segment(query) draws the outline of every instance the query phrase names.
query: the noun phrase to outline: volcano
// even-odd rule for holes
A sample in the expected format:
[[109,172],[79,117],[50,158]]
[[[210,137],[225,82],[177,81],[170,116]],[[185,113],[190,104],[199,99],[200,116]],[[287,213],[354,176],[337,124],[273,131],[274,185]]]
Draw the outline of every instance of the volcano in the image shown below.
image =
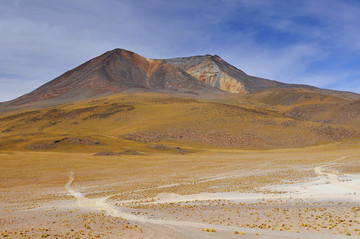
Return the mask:
[[359,99],[359,95],[352,93],[319,89],[311,86],[294,84],[287,84],[252,76],[233,66],[216,55],[209,55],[164,59],[148,59],[133,52],[122,49],[114,49],[88,61],[45,84],[31,92],[13,100],[0,104],[2,109],[58,105],[79,100],[100,97],[123,92],[161,92],[179,94],[206,95],[221,93],[229,93],[242,94],[253,93],[271,89],[306,89],[348,98]]

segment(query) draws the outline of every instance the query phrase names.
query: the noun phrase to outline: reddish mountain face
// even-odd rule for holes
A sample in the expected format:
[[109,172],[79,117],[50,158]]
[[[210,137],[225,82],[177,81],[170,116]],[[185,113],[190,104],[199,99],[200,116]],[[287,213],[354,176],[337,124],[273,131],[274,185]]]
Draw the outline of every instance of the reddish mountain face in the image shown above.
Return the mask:
[[27,104],[31,104],[44,103],[52,105],[57,104],[122,92],[129,90],[156,91],[161,91],[189,93],[217,92],[219,90],[202,83],[181,69],[170,64],[163,60],[150,60],[132,52],[120,49],[115,49],[91,60],[71,70],[31,92],[14,100],[4,103],[9,106],[17,106]]
[[71,70],[31,92],[9,102],[0,103],[0,111],[9,108],[14,108],[57,105],[78,100],[103,96],[121,92],[146,91],[158,92],[187,93],[195,94],[227,92],[234,93],[250,93],[270,89],[287,89],[296,88],[305,89],[348,98],[359,99],[359,95],[347,92],[342,92],[319,89],[312,86],[289,84],[264,79],[247,75],[246,73],[229,64],[218,56],[209,55],[167,59],[147,59],[135,53],[121,49],[115,49],[99,56]]

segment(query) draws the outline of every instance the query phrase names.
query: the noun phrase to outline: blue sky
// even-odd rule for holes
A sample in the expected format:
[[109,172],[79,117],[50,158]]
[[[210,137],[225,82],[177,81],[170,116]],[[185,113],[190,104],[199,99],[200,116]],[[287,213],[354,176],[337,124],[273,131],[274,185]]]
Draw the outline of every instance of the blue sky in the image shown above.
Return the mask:
[[138,0],[2,0],[0,4],[0,102],[13,99],[34,89],[86,61],[109,50],[116,48],[128,49],[149,58],[165,58],[205,54],[217,54],[225,60],[249,74],[283,82],[308,84],[324,88],[360,92],[360,1],[344,0],[204,0],[154,0],[150,1]]

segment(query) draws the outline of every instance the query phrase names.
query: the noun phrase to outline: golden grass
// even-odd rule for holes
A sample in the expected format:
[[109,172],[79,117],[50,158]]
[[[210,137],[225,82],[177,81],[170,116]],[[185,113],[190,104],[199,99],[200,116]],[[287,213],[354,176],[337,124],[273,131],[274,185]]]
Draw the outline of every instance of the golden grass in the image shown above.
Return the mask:
[[[121,151],[128,148],[148,152],[157,152],[149,148],[151,144],[160,142],[174,147],[215,148],[213,149],[232,148],[255,149],[267,149],[289,147],[299,147],[329,143],[341,139],[346,139],[346,126],[342,126],[341,130],[336,131],[330,136],[317,129],[323,124],[296,120],[285,116],[280,109],[273,109],[261,108],[244,98],[240,105],[238,97],[230,96],[226,99],[202,100],[185,96],[174,97],[173,95],[149,93],[139,93],[135,94],[121,94],[99,99],[83,101],[50,108],[8,113],[0,117],[0,150],[23,150],[34,144],[44,144],[43,151],[77,152],[97,152],[105,150]],[[54,142],[65,138],[88,139],[102,143],[95,145],[64,143],[48,146]],[[128,135],[135,139],[130,141]],[[344,138],[340,134],[345,132]],[[329,125],[330,129],[336,126]]]

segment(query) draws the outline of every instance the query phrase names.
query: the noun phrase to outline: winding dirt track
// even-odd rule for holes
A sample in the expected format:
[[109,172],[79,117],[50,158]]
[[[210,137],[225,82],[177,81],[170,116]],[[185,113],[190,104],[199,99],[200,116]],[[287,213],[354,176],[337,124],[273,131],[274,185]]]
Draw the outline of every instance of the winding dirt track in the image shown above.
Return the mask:
[[328,183],[332,184],[338,187],[347,189],[354,190],[355,193],[360,193],[360,185],[349,182],[343,182],[339,181],[338,176],[338,171],[334,170],[331,171],[331,173],[327,172],[324,171],[326,170],[325,168],[329,166],[334,165],[339,161],[343,160],[352,156],[344,156],[335,160],[323,165],[317,167],[316,166],[314,170],[317,175],[321,177],[325,177],[324,176],[328,178]]
[[[72,189],[71,185],[74,180],[74,173],[70,171],[69,180],[65,186],[68,193],[77,199],[77,207],[93,211],[104,211],[109,215],[144,224],[154,224],[170,228],[181,233],[193,235],[198,235],[194,238],[204,238],[213,237],[209,234],[203,233],[198,229],[208,228],[212,228],[218,231],[225,231],[232,232],[236,230],[250,233],[261,232],[261,238],[318,238],[324,236],[324,234],[311,233],[298,233],[283,231],[281,232],[275,231],[245,228],[230,226],[225,226],[185,221],[180,221],[157,219],[153,219],[138,215],[126,212],[123,208],[117,207],[106,201],[106,200],[115,195],[112,195],[105,197],[91,199],[85,197],[82,193]],[[196,197],[193,195],[184,196],[183,200],[174,198],[167,200],[159,200],[158,204],[165,201],[172,202],[202,200],[213,200],[222,199],[229,200],[229,198],[220,196],[214,197],[214,195],[209,194],[208,196]],[[315,172],[320,176],[328,176],[331,182],[342,185],[342,183],[337,180],[337,175],[325,173],[323,169],[331,163],[314,168]],[[332,164],[347,157],[343,157],[331,162]],[[337,236],[331,235],[330,238],[342,238],[341,236]],[[120,204],[126,205],[127,201],[120,201]],[[255,196],[250,199],[260,198]],[[239,197],[235,198],[239,200]]]

